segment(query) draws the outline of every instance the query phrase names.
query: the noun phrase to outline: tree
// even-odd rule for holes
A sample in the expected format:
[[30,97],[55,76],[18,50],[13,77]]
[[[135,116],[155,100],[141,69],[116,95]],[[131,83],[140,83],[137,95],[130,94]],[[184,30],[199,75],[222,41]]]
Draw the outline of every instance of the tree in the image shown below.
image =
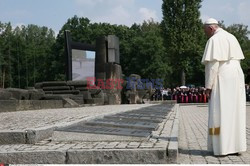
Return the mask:
[[51,48],[55,41],[54,32],[46,27],[40,27],[36,25],[20,26],[13,29],[10,23],[0,23],[0,81],[1,79],[0,87],[6,88],[7,87],[15,87],[22,88],[34,85],[37,81],[43,81],[49,73],[47,68],[50,68],[50,61],[47,60],[52,56],[51,52]]
[[142,25],[138,25],[134,24],[130,29],[134,32],[135,36],[133,36],[129,46],[129,56],[125,58],[128,61],[122,64],[128,68],[127,75],[134,73],[138,74],[142,76],[142,78],[153,79],[163,79],[168,84],[167,75],[171,69],[169,65],[165,55],[166,51],[163,44],[164,44],[162,34],[162,30],[159,23],[155,22],[152,20],[147,20],[149,21],[144,21]]
[[[194,75],[198,72],[202,72],[200,63],[202,52],[204,48],[205,43],[205,39],[202,27],[202,23],[200,19],[199,20],[200,15],[199,11],[201,0],[163,0],[162,10],[163,14],[162,26],[164,35],[164,44],[166,48],[167,54],[174,68],[172,75],[172,82],[178,85],[179,84],[186,85],[186,78],[191,80]],[[193,71],[194,67],[198,71]],[[199,82],[202,78],[200,78]]]
[[250,33],[249,29],[248,31],[248,26],[241,24],[234,24],[227,27],[226,30],[233,34],[238,40],[240,44],[242,49],[245,56],[245,58],[242,62],[241,64],[244,72],[246,75],[248,72],[249,69],[250,71],[250,41],[248,37],[248,36]]
[[6,23],[8,24],[2,24],[1,28],[1,32],[0,36],[1,40],[1,47],[0,51],[1,59],[1,85],[3,88],[7,86],[8,87],[12,87],[13,79],[13,77],[12,72],[13,72],[12,68],[13,56],[11,52],[12,52],[12,42],[13,38],[12,31],[12,27],[10,23]]

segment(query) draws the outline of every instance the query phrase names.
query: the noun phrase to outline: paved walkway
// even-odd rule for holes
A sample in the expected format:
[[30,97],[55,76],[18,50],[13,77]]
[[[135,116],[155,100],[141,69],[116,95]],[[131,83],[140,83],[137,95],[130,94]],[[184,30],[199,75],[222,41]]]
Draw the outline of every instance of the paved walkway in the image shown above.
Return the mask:
[[90,118],[112,114],[119,112],[123,112],[128,111],[132,109],[139,109],[150,106],[150,104],[146,105],[142,104],[141,105],[110,105],[86,107],[70,108],[47,109],[12,112],[4,112],[0,113],[0,132],[4,130],[8,131],[19,130],[25,130],[49,127],[54,126],[67,125],[71,123],[74,123],[78,121],[87,120]]
[[248,119],[250,119],[250,106],[247,106],[247,138],[248,151],[243,153],[239,156],[230,155],[225,157],[215,157],[207,151],[207,127],[208,111],[208,107],[204,105],[203,106],[199,105],[195,106],[193,105],[189,106],[180,106],[180,119],[179,142],[179,150],[178,163],[185,164],[250,164],[250,122]]
[[[67,109],[59,109],[41,110],[18,112],[14,112],[0,113],[0,140],[6,141],[6,132],[13,133],[16,138],[21,131],[25,131],[30,129],[34,129],[35,133],[42,127],[62,126],[72,124],[106,115],[135,110],[145,111],[146,109],[162,111],[170,111],[162,122],[159,122],[157,130],[153,131],[151,136],[141,140],[134,138],[126,140],[110,140],[94,141],[78,140],[80,139],[70,141],[56,140],[52,138],[45,139],[34,144],[27,144],[21,143],[0,145],[0,163],[25,164],[29,164],[33,163],[38,164],[95,164],[99,163],[106,164],[152,164],[175,163],[178,149],[178,145],[176,139],[178,131],[177,114],[176,107],[164,105],[144,104],[139,105],[121,105],[109,106],[87,107]],[[30,137],[30,134],[25,134],[25,138]],[[38,136],[44,134],[38,132]],[[13,138],[12,134],[7,138]]]

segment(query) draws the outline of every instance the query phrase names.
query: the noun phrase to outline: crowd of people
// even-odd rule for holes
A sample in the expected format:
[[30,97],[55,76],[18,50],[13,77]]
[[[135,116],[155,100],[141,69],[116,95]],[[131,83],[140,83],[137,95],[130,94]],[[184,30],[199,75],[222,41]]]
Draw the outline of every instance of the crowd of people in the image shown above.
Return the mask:
[[[192,87],[180,86],[182,87],[170,88],[156,89],[155,92],[152,97],[152,100],[177,100],[177,103],[207,103],[208,101],[207,97],[205,93],[205,88],[203,87]],[[250,101],[250,86],[248,85],[246,85],[246,100],[249,101]]]
[[156,89],[154,94],[153,96],[153,100],[177,100],[177,103],[206,103],[208,102],[207,98],[205,94],[205,88],[203,87],[196,87],[198,88],[192,87],[188,87],[183,86],[179,87],[173,88]]
[[250,103],[250,87],[247,83],[245,87],[246,91],[246,101],[249,101]]

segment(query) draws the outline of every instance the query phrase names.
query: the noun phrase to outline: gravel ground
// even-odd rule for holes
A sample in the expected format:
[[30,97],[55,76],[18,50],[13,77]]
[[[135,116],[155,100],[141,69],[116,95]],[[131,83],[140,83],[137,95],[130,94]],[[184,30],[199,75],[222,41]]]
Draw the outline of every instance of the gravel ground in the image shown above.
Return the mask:
[[35,110],[15,112],[8,112],[0,113],[0,130],[23,130],[33,128],[48,127],[52,126],[65,124],[87,119],[108,114],[117,113],[126,111],[136,109],[152,106],[152,104],[138,104],[133,105],[116,105],[94,106],[90,107],[72,108],[53,109]]

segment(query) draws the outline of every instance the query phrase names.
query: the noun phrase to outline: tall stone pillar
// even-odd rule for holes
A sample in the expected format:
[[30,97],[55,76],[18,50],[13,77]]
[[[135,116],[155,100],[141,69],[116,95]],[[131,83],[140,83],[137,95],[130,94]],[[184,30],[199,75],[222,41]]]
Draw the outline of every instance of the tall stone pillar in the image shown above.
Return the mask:
[[[96,44],[96,51],[95,70],[95,74],[96,80],[101,78],[104,82],[105,86],[104,90],[105,94],[105,104],[121,104],[121,91],[120,86],[117,85],[121,83],[120,82],[116,82],[121,80],[122,70],[120,64],[119,42],[119,38],[114,35],[110,35],[107,37],[101,37],[97,39]],[[110,82],[106,83],[111,80],[113,80],[114,87],[110,88]]]
[[96,49],[95,66],[95,78],[97,79],[101,79],[106,80],[106,72],[105,65],[107,62],[107,52],[106,37],[99,37],[98,39],[97,37],[96,44]]

